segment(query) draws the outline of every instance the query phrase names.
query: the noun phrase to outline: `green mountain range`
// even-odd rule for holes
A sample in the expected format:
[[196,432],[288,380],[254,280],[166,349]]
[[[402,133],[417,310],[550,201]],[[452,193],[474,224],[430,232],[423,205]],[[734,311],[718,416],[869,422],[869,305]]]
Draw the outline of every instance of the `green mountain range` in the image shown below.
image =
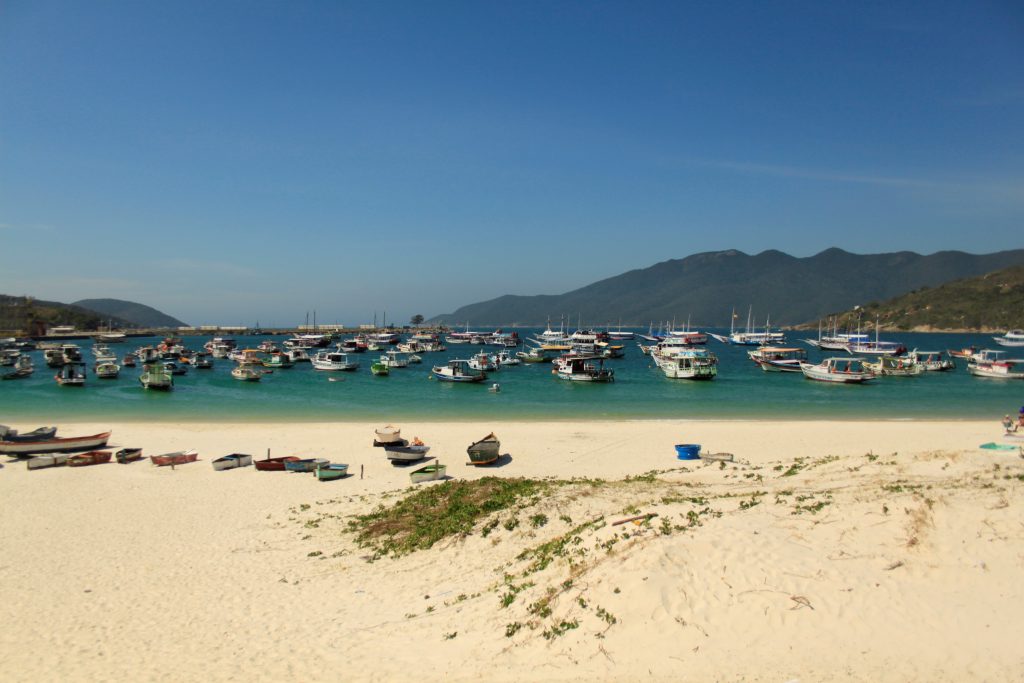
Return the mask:
[[62,325],[73,325],[77,330],[90,331],[111,325],[116,328],[133,326],[129,321],[115,316],[111,316],[74,305],[36,299],[31,297],[0,295],[0,329],[8,333],[21,334],[44,334],[47,327]]
[[84,299],[76,302],[72,305],[95,311],[107,316],[114,316],[133,323],[136,327],[153,328],[171,328],[188,326],[187,324],[158,310],[146,305],[133,302],[115,299]]
[[[933,329],[975,331],[993,331],[1024,328],[1024,266],[1015,266],[976,277],[957,280],[934,287],[924,287],[883,302],[872,302],[860,308],[835,315],[840,329],[855,329],[859,321],[863,323],[863,329],[873,329],[876,319],[882,329],[913,330],[927,331]],[[808,328],[816,327],[818,322],[807,323]]]
[[950,250],[929,255],[906,252],[860,255],[833,248],[802,259],[772,249],[752,256],[736,250],[701,253],[635,270],[559,295],[520,296],[510,295],[461,307],[452,313],[437,316],[428,322],[455,325],[538,325],[564,316],[574,324],[581,317],[585,325],[623,324],[647,326],[650,321],[691,320],[695,326],[729,325],[733,309],[744,324],[749,305],[760,325],[770,315],[772,324],[793,325],[873,301],[880,301],[917,289],[1024,264],[1024,249],[979,255]]

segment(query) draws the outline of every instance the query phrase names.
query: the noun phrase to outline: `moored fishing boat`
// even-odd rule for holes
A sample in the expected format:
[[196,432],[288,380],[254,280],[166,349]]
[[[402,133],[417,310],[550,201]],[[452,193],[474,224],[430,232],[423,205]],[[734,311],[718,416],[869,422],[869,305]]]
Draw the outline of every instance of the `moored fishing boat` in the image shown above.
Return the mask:
[[413,484],[422,483],[428,481],[439,480],[445,478],[446,470],[446,466],[438,462],[434,462],[421,468],[417,469],[410,473],[410,479]]
[[378,361],[371,363],[370,369],[372,374],[376,376],[388,376],[390,371],[388,366],[385,363]]
[[5,373],[1,377],[5,380],[21,379],[26,378],[32,375],[34,371],[32,360],[28,355],[21,355],[16,361],[13,370]]
[[262,373],[245,365],[240,365],[232,369],[231,374],[233,378],[240,381],[255,382],[262,380]]
[[0,440],[0,454],[4,454],[17,456],[44,453],[67,452],[83,451],[105,446],[112,432],[106,432],[89,436],[41,439],[36,441],[16,441]]
[[149,456],[152,464],[158,466],[175,466],[195,462],[198,457],[198,451],[194,450],[181,451]]
[[972,376],[1001,379],[1024,379],[1024,359],[1011,359],[1005,358],[1005,352],[996,350],[984,349],[973,355],[967,366],[967,370]]
[[320,352],[310,359],[312,366],[315,370],[328,371],[355,371],[359,366],[359,361],[353,357],[346,353],[336,352]]
[[136,357],[134,353],[128,353],[123,356],[122,361],[122,365],[125,367],[136,367]]
[[121,367],[114,362],[97,362],[94,368],[94,372],[99,379],[115,379],[118,377]]
[[65,363],[63,353],[59,347],[57,348],[47,348],[43,350],[44,360],[47,366],[53,368],[57,368],[62,367]]
[[142,458],[143,448],[125,448],[118,450],[115,454],[115,460],[120,464],[126,464],[131,462],[140,461]]
[[805,377],[812,380],[835,383],[853,384],[864,383],[875,379],[875,374],[865,368],[862,360],[857,358],[826,358],[820,364],[802,363],[800,367]]
[[495,371],[498,367],[491,355],[482,350],[471,357],[468,361],[468,365],[471,369],[479,371]]
[[318,466],[315,471],[316,478],[321,481],[330,481],[344,478],[347,476],[348,464],[334,463]]
[[189,360],[190,364],[197,369],[212,369],[214,365],[213,359],[211,354],[207,352],[200,352],[193,355]]
[[567,356],[555,360],[553,374],[562,379],[573,381],[596,382],[614,382],[614,370],[605,368],[603,359],[591,356]]
[[140,383],[144,389],[163,390],[169,390],[173,388],[173,377],[170,371],[162,362],[152,361],[144,364],[139,379]]
[[893,356],[883,355],[875,362],[864,361],[864,367],[880,376],[909,377],[921,375],[925,372],[924,366],[916,362],[912,359]]
[[807,355],[805,350],[801,348],[771,347],[761,347],[748,352],[748,356],[763,370],[769,372],[784,372],[801,373],[801,363],[807,363]]
[[395,350],[390,350],[380,357],[379,362],[390,368],[404,368],[408,366],[410,362],[409,358],[410,354]]
[[263,359],[262,363],[263,367],[272,368],[288,369],[293,367],[294,363],[288,355],[279,351],[273,351]]
[[328,464],[330,460],[321,458],[311,458],[301,459],[297,458],[285,462],[285,470],[293,472],[313,472],[317,467]]
[[284,351],[284,352],[293,363],[304,362],[311,362],[311,359],[306,349],[300,348],[291,348]]
[[956,365],[952,358],[943,358],[941,351],[922,351],[915,349],[908,354],[908,358],[914,362],[922,365],[926,371],[946,371],[955,369]]
[[473,370],[469,365],[468,361],[461,359],[449,360],[446,366],[433,366],[432,373],[435,379],[442,381],[461,383],[476,383],[484,381],[488,375],[483,371]]
[[470,464],[478,466],[491,464],[497,461],[499,457],[500,447],[500,442],[493,432],[470,445],[467,449],[467,453],[470,459]]
[[674,348],[670,351],[652,351],[651,356],[657,365],[669,379],[711,380],[717,376],[717,369],[718,361],[716,356],[704,347],[684,347],[680,348]]
[[109,463],[112,455],[111,451],[93,451],[89,452],[72,455],[67,458],[67,466],[72,467],[87,466],[92,465]]
[[215,471],[220,471],[250,466],[253,462],[252,456],[248,454],[233,453],[213,460],[211,465]]
[[65,386],[75,386],[80,387],[85,385],[86,377],[85,364],[77,361],[69,362],[62,366],[54,378],[58,385]]

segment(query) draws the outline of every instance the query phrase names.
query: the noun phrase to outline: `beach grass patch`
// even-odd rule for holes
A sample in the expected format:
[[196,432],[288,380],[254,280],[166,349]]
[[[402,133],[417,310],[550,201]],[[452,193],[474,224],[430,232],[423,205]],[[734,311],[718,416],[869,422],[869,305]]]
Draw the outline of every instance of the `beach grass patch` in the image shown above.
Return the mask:
[[515,506],[518,501],[546,490],[549,483],[531,479],[486,477],[478,480],[453,480],[418,490],[388,506],[381,506],[372,512],[357,516],[349,522],[348,530],[356,535],[356,541],[360,546],[374,549],[378,556],[400,556],[419,550],[427,549],[445,538],[468,535],[482,518]]

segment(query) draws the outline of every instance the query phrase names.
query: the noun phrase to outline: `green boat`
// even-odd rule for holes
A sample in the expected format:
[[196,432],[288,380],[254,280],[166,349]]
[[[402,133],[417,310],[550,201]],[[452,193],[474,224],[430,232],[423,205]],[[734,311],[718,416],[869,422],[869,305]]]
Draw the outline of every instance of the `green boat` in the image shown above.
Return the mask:
[[317,479],[321,481],[329,481],[343,478],[347,476],[348,464],[337,464],[329,463],[327,464],[318,466],[315,471]]
[[413,484],[442,479],[445,478],[446,466],[438,462],[434,462],[410,473],[410,479]]
[[380,362],[376,362],[371,365],[371,370],[372,374],[380,376],[385,376],[389,375],[389,369],[387,365]]

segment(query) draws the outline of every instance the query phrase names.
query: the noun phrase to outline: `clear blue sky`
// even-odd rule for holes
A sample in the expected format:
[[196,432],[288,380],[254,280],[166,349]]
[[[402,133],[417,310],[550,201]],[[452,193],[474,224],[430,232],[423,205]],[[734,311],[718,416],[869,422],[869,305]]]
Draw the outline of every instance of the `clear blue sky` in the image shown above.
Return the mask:
[[736,248],[752,254],[773,247],[803,257],[834,245],[856,252],[964,250],[979,253],[1024,246],[1024,6],[1019,2],[269,2],[181,2],[2,0],[0,18],[0,292],[60,300],[110,296],[144,302],[192,323],[295,324],[316,308],[319,321],[364,322],[383,310],[398,323],[506,293],[559,293],[635,268],[701,251]]

